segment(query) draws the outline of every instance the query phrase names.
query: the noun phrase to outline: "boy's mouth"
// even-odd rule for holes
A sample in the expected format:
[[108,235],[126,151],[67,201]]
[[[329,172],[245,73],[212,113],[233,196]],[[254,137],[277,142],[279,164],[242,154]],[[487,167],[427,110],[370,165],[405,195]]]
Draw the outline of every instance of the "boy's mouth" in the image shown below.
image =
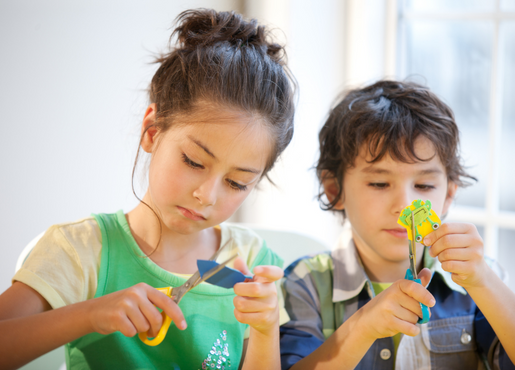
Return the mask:
[[391,235],[398,238],[407,238],[407,230],[404,228],[393,228],[391,229],[383,229]]

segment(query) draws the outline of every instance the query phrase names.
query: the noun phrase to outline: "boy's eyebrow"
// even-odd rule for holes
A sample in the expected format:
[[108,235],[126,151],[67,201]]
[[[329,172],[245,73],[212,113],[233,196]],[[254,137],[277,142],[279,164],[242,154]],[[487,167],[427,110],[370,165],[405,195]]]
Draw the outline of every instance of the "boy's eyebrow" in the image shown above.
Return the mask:
[[[373,174],[391,174],[391,171],[387,169],[374,167],[375,166],[371,165],[362,169],[362,172]],[[425,169],[418,171],[419,176],[420,175],[436,174],[444,172],[442,170],[436,167]]]
[[[206,147],[206,145],[201,142],[190,135],[188,135],[188,138],[198,146],[204,150],[207,154],[216,160],[217,160],[216,156]],[[247,172],[257,174],[261,174],[261,171],[257,169],[251,168],[246,168],[236,167],[235,170],[243,172]]]

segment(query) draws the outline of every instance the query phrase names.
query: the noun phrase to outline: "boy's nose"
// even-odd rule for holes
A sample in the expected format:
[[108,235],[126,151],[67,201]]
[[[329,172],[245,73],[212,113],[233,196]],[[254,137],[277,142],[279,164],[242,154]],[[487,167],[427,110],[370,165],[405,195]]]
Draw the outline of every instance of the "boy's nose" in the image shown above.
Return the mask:
[[217,179],[211,178],[201,183],[199,187],[193,192],[193,196],[198,200],[201,205],[206,206],[212,206],[216,203],[217,197]]
[[400,214],[404,208],[411,204],[411,203],[415,198],[416,200],[416,195],[409,191],[409,189],[400,189],[394,196],[394,198],[392,202],[392,211],[396,214]]

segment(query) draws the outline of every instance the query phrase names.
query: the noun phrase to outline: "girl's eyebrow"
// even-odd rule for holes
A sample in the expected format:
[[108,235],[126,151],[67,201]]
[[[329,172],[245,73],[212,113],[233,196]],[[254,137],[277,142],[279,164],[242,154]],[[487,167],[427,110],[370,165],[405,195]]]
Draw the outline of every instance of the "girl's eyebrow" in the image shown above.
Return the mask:
[[[190,135],[186,136],[198,146],[203,149],[206,153],[214,159],[217,160],[216,156],[206,147],[206,145],[201,142]],[[238,170],[236,171],[247,172],[257,174],[261,174],[261,171],[253,168],[244,168],[238,167],[234,169]]]
[[188,135],[188,138],[201,148],[209,155],[213,158],[216,159],[217,159],[215,155],[201,142],[190,135]]

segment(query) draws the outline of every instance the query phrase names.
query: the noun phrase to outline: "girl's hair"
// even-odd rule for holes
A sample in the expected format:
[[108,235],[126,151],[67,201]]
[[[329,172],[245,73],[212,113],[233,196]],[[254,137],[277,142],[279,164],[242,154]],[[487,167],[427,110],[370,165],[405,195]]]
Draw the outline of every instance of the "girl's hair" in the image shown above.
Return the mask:
[[[286,55],[283,47],[270,40],[268,32],[253,19],[248,21],[235,12],[218,12],[208,9],[197,9],[183,12],[176,19],[177,26],[170,37],[170,44],[176,38],[176,44],[170,47],[170,51],[158,57],[155,62],[160,65],[152,79],[149,89],[150,102],[156,104],[156,116],[155,123],[147,127],[141,137],[141,141],[146,131],[152,127],[163,133],[176,123],[178,117],[194,117],[205,104],[243,112],[258,119],[251,120],[266,126],[273,141],[272,150],[268,159],[262,176],[268,177],[268,173],[280,155],[291,141],[293,135],[294,101],[295,82],[286,65]],[[133,169],[133,181],[139,154],[138,150]],[[156,216],[156,212],[149,206]]]
[[[315,168],[320,185],[318,197],[322,210],[333,210],[338,201],[344,196],[343,182],[346,170],[353,167],[363,145],[371,156],[369,163],[379,162],[387,153],[395,160],[407,163],[432,160],[429,158],[419,158],[415,152],[415,141],[421,135],[430,140],[435,148],[436,154],[444,165],[448,179],[462,187],[470,185],[464,178],[476,181],[463,167],[459,153],[459,132],[452,110],[427,88],[412,82],[380,81],[370,86],[345,92],[341,99],[331,111],[319,134],[320,156]],[[333,201],[324,201],[323,181],[327,178],[334,178],[338,186],[338,194]],[[341,211],[345,219],[345,210]]]
[[267,127],[274,141],[273,148],[263,173],[265,177],[293,137],[294,103],[294,91],[295,83],[286,65],[284,48],[270,40],[265,28],[258,25],[255,19],[247,21],[240,15],[234,12],[218,12],[208,9],[198,9],[183,12],[176,18],[177,26],[173,32],[170,41],[176,36],[177,44],[166,54],[162,55],[155,60],[160,66],[153,77],[149,88],[150,102],[156,104],[156,120],[153,126],[161,132],[168,130],[174,123],[175,117],[194,114],[199,102],[205,102],[244,112],[255,117]]

